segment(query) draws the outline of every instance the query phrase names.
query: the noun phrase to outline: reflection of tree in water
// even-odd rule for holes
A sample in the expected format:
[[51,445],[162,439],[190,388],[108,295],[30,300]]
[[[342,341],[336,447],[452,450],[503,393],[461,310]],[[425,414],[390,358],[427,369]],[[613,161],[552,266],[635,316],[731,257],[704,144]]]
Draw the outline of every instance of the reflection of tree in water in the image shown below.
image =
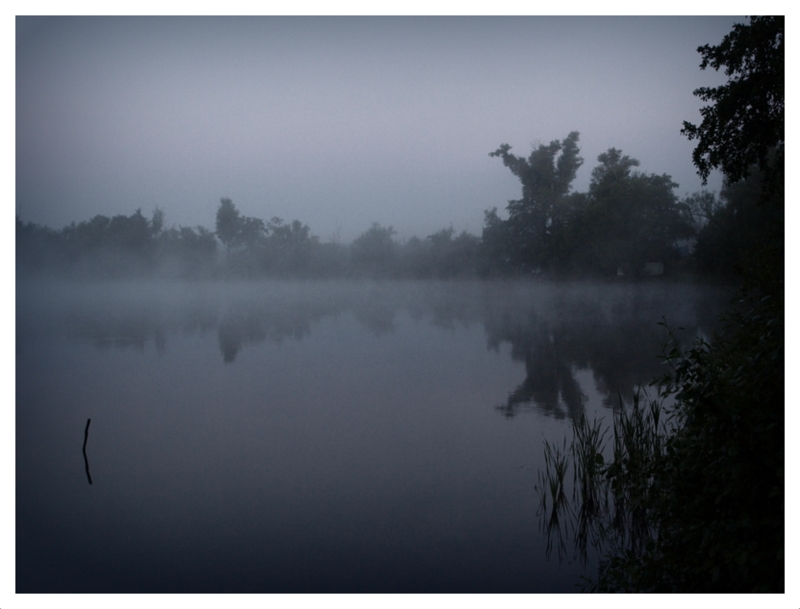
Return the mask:
[[225,363],[230,363],[234,361],[243,344],[249,339],[255,341],[259,339],[263,340],[264,334],[260,330],[259,324],[255,324],[248,335],[243,323],[237,323],[238,320],[225,319],[219,324],[218,333],[219,346]]
[[149,310],[138,309],[123,315],[99,316],[95,315],[78,316],[74,320],[74,333],[79,339],[88,341],[99,349],[117,348],[118,349],[133,348],[139,351],[143,351],[147,343],[152,339],[159,354],[164,353],[166,346],[165,330],[161,320]]
[[367,328],[370,332],[376,336],[392,333],[395,328],[395,316],[398,305],[398,303],[368,301],[362,302],[354,303],[352,309],[353,315],[357,321]]
[[168,298],[161,302],[144,304],[133,299],[113,299],[113,305],[95,300],[88,300],[69,308],[56,324],[64,324],[69,334],[100,349],[122,349],[132,347],[142,352],[151,339],[159,355],[166,350],[167,337],[170,332],[180,332],[185,335],[210,332],[216,329],[224,363],[232,363],[244,345],[268,341],[279,344],[286,339],[300,340],[311,333],[312,323],[341,309],[337,299],[300,299],[283,297],[271,300],[247,298],[232,301],[224,315],[220,316],[218,305],[213,298],[207,301],[203,298],[170,302]]
[[[394,331],[398,313],[405,312],[414,321],[448,329],[483,322],[489,348],[497,350],[504,341],[510,344],[512,358],[525,364],[526,378],[497,409],[509,417],[533,408],[556,418],[572,417],[580,412],[587,398],[575,376],[579,370],[591,370],[606,407],[618,406],[618,395],[629,401],[636,387],[662,374],[658,356],[667,334],[657,323],[666,312],[671,327],[685,326],[684,336],[688,343],[700,327],[707,328],[721,307],[719,294],[700,299],[701,292],[682,286],[588,286],[584,284],[505,283],[481,282],[409,283],[403,282],[376,284],[332,284],[325,286],[298,284],[257,286],[229,292],[225,309],[214,291],[185,294],[129,290],[120,298],[116,293],[90,292],[88,296],[50,309],[57,325],[100,348],[144,348],[151,339],[159,353],[165,352],[169,332],[204,333],[216,331],[223,362],[233,363],[244,345],[302,339],[310,334],[315,321],[347,310],[376,337]],[[18,334],[36,330],[22,322],[18,313]]]
[[569,346],[564,335],[553,331],[549,324],[536,315],[532,310],[527,324],[521,324],[506,317],[506,321],[510,325],[491,328],[487,319],[487,332],[490,337],[490,346],[497,348],[502,340],[511,342],[511,355],[514,360],[525,362],[526,377],[522,384],[510,394],[505,404],[497,407],[508,417],[512,417],[520,410],[531,404],[558,419],[579,414],[585,397],[574,375],[567,351]]
[[534,409],[557,418],[574,417],[580,413],[586,398],[575,375],[578,370],[591,369],[598,390],[603,396],[603,404],[607,407],[618,407],[620,397],[626,402],[630,402],[637,387],[645,385],[664,372],[658,357],[667,338],[666,330],[657,324],[664,313],[668,312],[673,325],[680,325],[685,329],[681,334],[688,344],[698,331],[698,323],[693,312],[694,301],[687,300],[672,302],[661,294],[649,294],[645,291],[632,291],[610,301],[605,298],[577,298],[562,294],[551,298],[533,299],[528,303],[514,301],[486,311],[486,325],[489,347],[497,350],[502,342],[510,342],[512,359],[525,362],[526,378],[497,409],[509,418],[523,411]]
[[310,334],[312,323],[326,316],[335,314],[339,310],[337,305],[305,302],[285,302],[271,303],[267,302],[241,306],[232,307],[219,324],[218,331],[219,346],[225,363],[233,362],[243,345],[268,341],[279,345],[286,339],[300,340]]
[[115,295],[113,291],[99,293],[87,289],[88,294],[81,298],[77,297],[71,292],[68,298],[53,297],[52,302],[59,304],[51,309],[55,313],[49,319],[43,331],[64,332],[75,339],[88,342],[99,349],[125,349],[132,348],[143,352],[151,340],[159,356],[166,351],[168,334],[180,330],[183,334],[203,333],[213,329],[218,323],[217,309],[201,299],[177,303],[173,302],[168,306],[152,297],[145,289],[138,296],[122,289],[120,295]]

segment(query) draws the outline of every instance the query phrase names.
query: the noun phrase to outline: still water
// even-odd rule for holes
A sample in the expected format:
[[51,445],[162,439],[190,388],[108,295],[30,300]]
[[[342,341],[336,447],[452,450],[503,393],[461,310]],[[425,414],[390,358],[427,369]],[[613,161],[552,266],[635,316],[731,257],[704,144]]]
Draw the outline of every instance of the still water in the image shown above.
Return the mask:
[[[548,557],[538,510],[537,473],[543,464],[543,440],[570,435],[571,418],[582,411],[610,420],[613,407],[665,370],[657,358],[667,333],[657,324],[664,317],[687,341],[712,327],[725,298],[717,291],[673,284],[616,285],[468,282],[274,282],[250,283],[20,283],[17,290],[16,483],[17,592],[571,592],[596,570],[596,560]],[[84,459],[82,450],[87,419],[91,419]]]

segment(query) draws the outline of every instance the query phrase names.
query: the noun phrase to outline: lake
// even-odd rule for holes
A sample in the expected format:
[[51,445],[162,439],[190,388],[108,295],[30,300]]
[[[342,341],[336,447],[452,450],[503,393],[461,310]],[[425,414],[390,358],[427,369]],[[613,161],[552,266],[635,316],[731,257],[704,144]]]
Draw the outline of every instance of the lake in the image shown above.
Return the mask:
[[571,436],[571,418],[582,412],[611,420],[612,409],[666,369],[658,359],[667,332],[657,324],[664,317],[686,342],[712,329],[727,298],[721,291],[674,283],[610,284],[519,282],[301,282],[295,281],[186,283],[134,282],[81,283],[20,281],[17,286],[16,421],[16,592],[576,592],[581,578],[596,573],[597,561],[550,555],[538,512],[537,473],[543,465],[543,441]]

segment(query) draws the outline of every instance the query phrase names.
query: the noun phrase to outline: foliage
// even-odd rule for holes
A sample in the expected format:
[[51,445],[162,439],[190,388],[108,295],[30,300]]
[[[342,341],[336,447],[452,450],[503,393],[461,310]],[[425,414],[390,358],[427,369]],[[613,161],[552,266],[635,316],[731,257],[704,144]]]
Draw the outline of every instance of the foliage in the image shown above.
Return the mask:
[[210,268],[213,268],[218,243],[214,234],[202,226],[194,228],[188,227],[172,227],[159,233],[156,241],[158,262],[163,266],[170,266],[179,276],[196,277],[208,274]]
[[[617,450],[609,463],[601,459],[582,422],[576,428],[572,459],[580,463],[585,452],[600,466],[585,478],[610,496],[613,510],[594,511],[589,526],[598,533],[595,546],[604,553],[594,591],[683,592],[782,592],[784,588],[784,430],[783,131],[783,17],[753,17],[748,26],[738,24],[719,47],[700,46],[704,68],[726,66],[729,83],[716,89],[700,89],[695,93],[715,105],[703,109],[704,123],[698,128],[685,122],[684,135],[700,140],[693,159],[704,180],[711,168],[721,168],[727,177],[721,205],[705,194],[687,202],[691,217],[699,218],[698,260],[741,266],[742,283],[738,298],[725,317],[726,329],[708,341],[700,339],[684,354],[671,335],[665,358],[672,370],[657,382],[660,398],[675,398],[669,419],[672,429],[657,433],[656,409],[651,407],[650,426],[629,424],[641,420],[641,410],[614,421],[615,437],[636,450]],[[616,529],[618,504],[637,517]],[[596,504],[583,493],[578,498],[580,503]],[[555,469],[542,479],[559,474]]]
[[722,205],[721,201],[714,192],[704,190],[685,196],[682,202],[684,209],[695,233],[699,233],[709,222],[713,222],[713,217]]
[[507,223],[500,218],[497,212],[497,207],[484,212],[484,223],[480,254],[480,264],[481,274],[485,276],[500,276],[509,274],[518,270],[512,258],[512,248],[509,227]]
[[153,245],[154,227],[143,215],[139,208],[131,216],[117,215],[110,218],[103,215],[97,215],[88,221],[73,223],[59,231],[18,223],[18,262],[29,270],[42,269],[60,272],[67,268],[79,269],[85,273],[102,276],[115,276],[121,274],[139,274],[149,271],[153,264],[154,249]]
[[423,240],[415,237],[410,240],[401,248],[400,256],[403,275],[421,278],[431,278],[446,279],[472,275],[476,274],[481,243],[479,238],[464,231],[459,235],[455,237],[455,230],[452,226],[436,232],[428,236]]
[[17,215],[16,220],[16,255],[17,265],[20,270],[30,271],[45,268],[58,269],[63,261],[58,254],[60,235],[52,229],[29,222],[25,223]]
[[360,272],[365,272],[373,275],[382,274],[394,274],[398,247],[393,238],[396,232],[392,227],[385,227],[376,222],[372,226],[352,242],[351,256],[354,267]]
[[643,273],[647,262],[673,263],[681,258],[677,243],[692,236],[693,230],[684,207],[677,199],[673,191],[677,186],[668,175],[645,174],[634,171],[639,161],[622,154],[620,150],[612,148],[598,157],[599,165],[593,169],[587,203],[583,208],[577,221],[582,238],[574,240],[576,244],[573,259],[578,261],[574,266],[590,269],[599,274],[612,275],[621,271],[626,275],[637,277]]
[[542,144],[533,150],[527,159],[510,154],[511,145],[503,144],[489,156],[502,158],[504,164],[522,182],[522,199],[509,201],[507,209],[509,214],[505,237],[513,263],[526,271],[548,270],[552,262],[554,234],[558,231],[563,219],[562,201],[569,192],[577,171],[583,162],[578,149],[579,132],[571,132],[563,142],[555,140],[546,145]]
[[[728,332],[709,341],[700,340],[686,353],[681,352],[672,336],[665,359],[673,368],[657,382],[660,397],[643,406],[637,397],[629,411],[622,407],[615,414],[613,457],[605,461],[603,438],[607,432],[596,422],[590,425],[583,417],[576,418],[568,462],[556,468],[552,457],[546,460],[548,469],[539,475],[543,526],[569,515],[569,526],[562,531],[548,531],[564,545],[565,530],[573,530],[576,550],[585,558],[590,547],[602,552],[601,570],[590,589],[603,592],[779,592],[783,591],[784,481],[783,412],[783,314],[781,301],[772,296],[741,295],[739,311],[728,318]],[[554,478],[565,475],[570,463],[574,468],[574,504],[557,506],[562,515],[554,516],[545,498]],[[669,396],[676,401],[670,410],[662,407]],[[545,445],[545,456],[553,454],[553,446]]]
[[311,236],[309,226],[302,224],[299,220],[295,220],[290,223],[285,223],[281,218],[273,217],[267,224],[268,237],[263,241],[264,268],[269,271],[280,275],[295,274],[304,274],[308,272],[314,248],[318,245],[316,238]]
[[[712,169],[719,168],[732,183],[749,176],[752,165],[758,165],[761,170],[767,172],[768,183],[777,185],[783,181],[784,107],[784,16],[779,16],[750,17],[750,24],[736,24],[717,46],[705,45],[697,48],[702,57],[701,68],[723,69],[729,78],[725,85],[717,87],[702,87],[693,92],[699,98],[712,104],[701,109],[702,121],[699,127],[685,121],[682,133],[698,143],[693,153],[693,160],[704,183]],[[767,162],[771,150],[780,150],[780,161],[769,168]]]
[[221,198],[216,217],[216,235],[225,246],[228,253],[235,244],[237,236],[240,230],[241,220],[240,213],[230,198]]
[[501,220],[494,209],[486,213],[484,232],[484,273],[489,274],[505,274],[516,271],[557,273],[561,275],[586,275],[615,276],[622,274],[636,278],[643,274],[648,262],[675,264],[682,258],[679,243],[693,238],[694,232],[687,206],[678,200],[673,191],[677,186],[668,175],[644,174],[632,170],[640,163],[614,147],[599,155],[588,193],[569,193],[569,185],[582,161],[577,155],[577,132],[572,132],[565,142],[561,156],[556,160],[555,156],[562,147],[558,141],[534,150],[528,160],[508,154],[509,147],[504,145],[491,155],[502,157],[505,163],[523,182],[523,200],[508,202],[509,220]]
[[741,297],[740,309],[729,317],[729,335],[708,345],[699,344],[685,356],[670,356],[675,368],[667,388],[680,401],[681,432],[671,441],[667,472],[673,491],[660,510],[671,519],[659,543],[663,554],[683,557],[682,587],[694,589],[701,586],[713,591],[781,591],[783,587],[783,410],[784,406],[783,343],[783,305],[781,295],[752,292]]
[[[764,174],[755,166],[747,179],[734,183],[727,182],[723,187],[718,202],[712,203],[707,199],[699,204],[705,208],[699,212],[704,222],[697,235],[695,257],[698,270],[705,274],[728,278],[739,277],[763,272],[764,265],[756,262],[760,251],[771,245],[783,247],[783,204],[770,199],[768,205],[761,204],[765,201],[762,187]],[[782,273],[781,256],[773,256],[777,272]]]
[[152,217],[150,223],[151,232],[152,236],[158,236],[164,228],[165,220],[165,215],[164,211],[156,207],[153,212]]
[[[222,198],[216,214],[216,235],[225,246],[229,256],[234,249],[251,251],[261,245],[261,242],[265,236],[268,229],[263,220],[251,217],[243,216],[229,198]],[[253,257],[246,254],[246,258]]]
[[783,510],[784,464],[783,429],[783,305],[773,296],[747,296],[739,303],[745,308],[730,317],[730,334],[709,344],[700,342],[685,355],[673,351],[668,357],[674,368],[664,392],[674,394],[679,404],[676,414],[680,428],[667,442],[667,452],[657,468],[661,493],[653,503],[659,525],[659,538],[636,561],[637,579],[628,581],[633,565],[630,557],[611,560],[600,580],[601,587],[613,588],[633,584],[656,591],[779,592],[783,590],[784,515]]
[[699,233],[696,253],[699,269],[721,274],[737,274],[747,283],[758,282],[763,274],[775,286],[782,282],[784,230],[784,17],[780,16],[750,17],[749,24],[736,24],[719,46],[704,45],[697,50],[703,57],[701,67],[724,68],[729,81],[721,87],[697,89],[694,94],[713,104],[702,109],[703,121],[699,127],[685,122],[683,132],[689,139],[699,140],[692,157],[699,173],[705,181],[711,169],[720,168],[725,176],[725,185],[721,194],[724,204],[707,215],[708,223]]

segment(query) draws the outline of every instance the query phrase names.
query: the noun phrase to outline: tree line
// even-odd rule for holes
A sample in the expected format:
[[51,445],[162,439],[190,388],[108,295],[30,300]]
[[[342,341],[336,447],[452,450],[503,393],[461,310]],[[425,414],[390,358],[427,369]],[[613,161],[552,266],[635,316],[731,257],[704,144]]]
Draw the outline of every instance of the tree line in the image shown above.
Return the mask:
[[17,267],[21,272],[44,271],[101,276],[162,274],[183,277],[247,276],[252,277],[334,277],[357,276],[399,278],[510,277],[516,276],[638,278],[649,275],[700,275],[727,278],[740,271],[764,234],[764,227],[777,222],[775,208],[761,206],[760,167],[744,179],[726,182],[719,194],[703,191],[679,199],[671,176],[638,172],[639,161],[612,147],[598,157],[587,192],[574,192],[572,185],[581,164],[578,133],[535,147],[527,157],[515,156],[507,143],[492,152],[521,181],[522,198],[508,202],[503,220],[496,207],[486,212],[481,236],[447,227],[422,238],[398,241],[393,227],[374,223],[349,244],[321,242],[306,223],[274,217],[268,220],[243,215],[229,197],[220,199],[214,229],[165,225],[165,213],[157,207],[147,219],[139,208],[132,215],[98,216],[56,230],[16,218]]

